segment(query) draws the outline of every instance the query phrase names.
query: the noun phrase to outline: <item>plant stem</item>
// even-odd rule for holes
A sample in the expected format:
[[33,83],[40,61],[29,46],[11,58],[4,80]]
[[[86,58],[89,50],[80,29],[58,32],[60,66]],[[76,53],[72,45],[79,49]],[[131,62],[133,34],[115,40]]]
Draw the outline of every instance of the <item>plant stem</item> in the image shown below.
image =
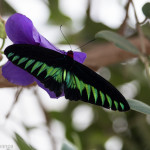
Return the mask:
[[150,78],[149,63],[148,59],[146,55],[146,49],[144,41],[144,35],[142,29],[140,25],[144,23],[147,19],[146,19],[140,23],[137,16],[135,6],[132,0],[131,1],[134,11],[134,13],[136,21],[136,27],[138,31],[139,35],[139,37],[141,45],[142,55],[140,53],[139,59],[140,57],[140,60],[144,63],[146,71],[147,76]]
[[23,90],[23,87],[20,87],[17,91],[15,95],[15,99],[12,105],[12,106],[6,116],[6,119],[8,119],[14,107],[18,100],[20,95]]
[[5,53],[2,51],[2,50],[4,46],[5,42],[5,39],[3,39],[2,44],[0,48],[0,53],[3,54]]
[[128,18],[129,8],[131,1],[132,0],[128,0],[128,1],[125,7],[126,13],[124,20],[120,27],[119,32],[119,34],[123,35],[124,34],[124,30],[126,26],[126,23]]
[[146,18],[141,22],[139,23],[140,25],[145,23],[146,22],[148,18]]

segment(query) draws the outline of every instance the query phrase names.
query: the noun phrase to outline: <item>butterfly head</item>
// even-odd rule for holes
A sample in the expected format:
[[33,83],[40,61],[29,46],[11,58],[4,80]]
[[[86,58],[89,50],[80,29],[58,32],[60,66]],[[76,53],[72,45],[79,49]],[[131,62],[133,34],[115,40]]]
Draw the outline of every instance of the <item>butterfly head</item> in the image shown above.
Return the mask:
[[72,52],[71,50],[67,52],[67,56],[71,57],[72,59],[73,57],[73,50]]

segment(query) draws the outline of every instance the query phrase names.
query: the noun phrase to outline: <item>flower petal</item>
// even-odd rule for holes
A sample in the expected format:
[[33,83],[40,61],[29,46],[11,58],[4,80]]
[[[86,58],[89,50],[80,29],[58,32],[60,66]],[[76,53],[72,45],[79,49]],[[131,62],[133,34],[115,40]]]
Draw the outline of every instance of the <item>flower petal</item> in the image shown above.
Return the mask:
[[80,63],[83,63],[85,61],[86,57],[86,53],[82,52],[74,52],[74,60],[75,60]]
[[58,49],[45,38],[41,35],[40,36],[40,42],[39,46],[43,47],[48,48],[55,51],[60,52],[60,50]]
[[32,21],[30,19],[23,15],[18,13],[16,13],[9,18],[6,23],[6,32],[11,41],[16,44],[28,44],[37,45],[51,49],[57,51],[57,48],[49,42],[43,36],[39,34],[35,27],[33,25]]
[[[31,21],[32,20],[30,20],[23,15],[17,13],[13,15],[7,20],[6,25],[6,32],[11,41],[16,44],[35,44],[35,41],[32,34],[33,25]],[[35,35],[38,36],[38,34]]]
[[6,79],[12,83],[19,85],[24,86],[28,85],[34,82],[34,77],[27,72],[22,69],[21,69],[13,64],[9,61],[2,67],[2,74]]

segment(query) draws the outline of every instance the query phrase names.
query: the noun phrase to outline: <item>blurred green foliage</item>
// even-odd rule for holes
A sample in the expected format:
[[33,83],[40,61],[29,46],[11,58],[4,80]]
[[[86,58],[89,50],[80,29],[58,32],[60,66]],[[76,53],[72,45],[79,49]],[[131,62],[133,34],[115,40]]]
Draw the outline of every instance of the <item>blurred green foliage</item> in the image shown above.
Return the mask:
[[142,8],[142,10],[144,14],[147,18],[150,18],[150,3],[146,3]]
[[16,12],[14,8],[9,4],[8,5],[7,1],[3,0],[0,0],[0,15],[4,16],[5,15],[10,15]]
[[142,30],[143,30],[145,36],[149,39],[150,39],[150,25],[148,21],[147,23],[142,26]]
[[[122,150],[146,150],[150,149],[150,141],[149,143],[150,135],[150,126],[146,118],[148,116],[132,111],[124,113],[106,111],[102,108],[81,102],[69,102],[68,106],[62,112],[50,111],[44,111],[49,125],[53,119],[55,119],[63,123],[65,127],[66,131],[66,138],[73,143],[79,147],[80,144],[82,150],[105,150],[105,145],[107,140],[112,137],[115,136],[119,137],[122,141],[123,145]],[[70,17],[65,15],[61,11],[59,7],[59,0],[48,0],[47,5],[50,11],[48,23],[52,23],[57,26],[62,24],[68,28],[68,33],[67,38],[71,44],[76,44],[80,45],[94,38],[96,33],[102,30],[109,30],[117,32],[120,29],[114,29],[100,22],[94,22],[90,16],[90,10],[91,4],[89,0],[86,10],[86,15],[83,21],[83,27],[78,33],[74,34],[72,31],[72,21]],[[123,64],[115,64],[108,67],[111,73],[111,77],[110,81],[113,85],[118,86],[123,85],[132,81],[137,81],[139,87],[137,87],[138,91],[134,98],[142,101],[150,105],[150,93],[149,95],[150,88],[149,84],[145,75],[145,69],[143,64],[137,59],[134,63],[127,62]],[[92,123],[89,127],[82,131],[79,131],[74,128],[72,124],[72,112],[82,104],[87,105],[91,107],[94,113],[94,118]],[[16,11],[6,2],[2,0],[0,2],[3,3],[3,9],[1,9],[1,15],[6,15],[14,13]],[[31,147],[23,141],[20,136],[16,134],[15,140],[21,150],[25,150],[23,148],[29,149]],[[146,36],[150,39],[150,27],[148,22],[142,28]],[[66,145],[63,145],[63,150],[68,150]],[[98,43],[100,44],[107,41],[101,40],[100,43],[98,39]],[[148,17],[146,8],[146,12],[144,9],[144,13]],[[78,138],[74,138],[73,134],[76,134]],[[60,43],[66,43],[66,41],[60,41]],[[123,121],[119,121],[121,117]]]
[[62,148],[61,150],[76,150],[76,149],[72,144],[68,143],[63,143]]
[[62,25],[69,23],[67,22],[71,22],[71,18],[69,18],[69,17],[64,15],[59,8],[59,0],[48,0],[48,6],[51,13],[50,12],[49,22],[55,24],[55,25],[59,25],[64,24]]
[[33,147],[26,143],[22,137],[16,133],[15,134],[15,138],[14,139],[20,150],[35,150]]

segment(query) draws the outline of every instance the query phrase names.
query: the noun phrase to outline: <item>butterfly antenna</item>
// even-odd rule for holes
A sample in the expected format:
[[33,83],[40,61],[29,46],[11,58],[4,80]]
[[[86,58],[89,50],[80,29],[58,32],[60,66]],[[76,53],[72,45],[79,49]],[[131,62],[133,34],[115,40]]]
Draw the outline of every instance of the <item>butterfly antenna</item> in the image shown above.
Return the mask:
[[79,49],[83,47],[96,40],[97,39],[93,39],[84,44],[75,49],[75,50]]
[[64,38],[70,47],[71,51],[72,49],[72,48],[69,42],[65,36],[62,30],[62,24],[60,27],[60,30]]

